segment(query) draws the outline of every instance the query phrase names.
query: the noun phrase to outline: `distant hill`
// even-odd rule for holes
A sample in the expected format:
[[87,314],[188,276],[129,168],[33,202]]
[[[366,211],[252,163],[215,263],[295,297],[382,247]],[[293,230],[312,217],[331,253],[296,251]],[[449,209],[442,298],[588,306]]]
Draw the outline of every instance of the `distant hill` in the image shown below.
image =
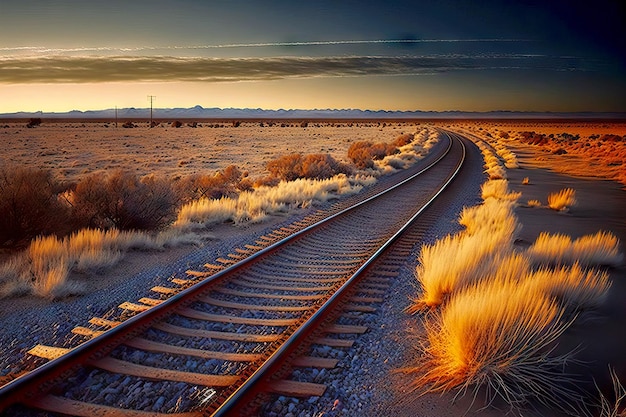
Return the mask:
[[[449,111],[438,112],[434,111],[398,111],[346,109],[317,109],[311,110],[289,109],[272,110],[241,108],[205,108],[198,105],[191,108],[170,108],[153,110],[154,119],[243,119],[367,119],[515,119],[626,119],[626,113],[622,112],[607,113],[599,112],[574,112],[570,113],[552,112],[526,112],[504,111],[477,112]],[[48,112],[21,112],[0,114],[0,118],[24,119],[37,117],[51,119],[115,119],[115,109],[104,110],[74,111],[60,113]],[[117,110],[118,119],[144,119],[149,118],[150,108],[125,108]]]

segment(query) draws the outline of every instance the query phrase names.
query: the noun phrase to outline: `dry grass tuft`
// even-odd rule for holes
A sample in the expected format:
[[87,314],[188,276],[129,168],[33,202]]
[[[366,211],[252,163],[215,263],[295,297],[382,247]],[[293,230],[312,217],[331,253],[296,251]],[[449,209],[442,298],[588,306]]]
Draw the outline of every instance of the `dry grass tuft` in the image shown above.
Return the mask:
[[626,389],[621,382],[615,370],[609,367],[609,371],[613,386],[612,399],[606,397],[596,385],[599,393],[599,403],[600,417],[626,417]]
[[474,399],[480,387],[486,387],[487,406],[497,399],[502,399],[513,408],[524,407],[531,399],[559,409],[570,408],[575,412],[576,395],[572,388],[554,381],[564,381],[562,369],[573,355],[551,356],[556,341],[571,323],[561,321],[563,311],[559,305],[532,287],[500,282],[494,283],[480,282],[451,298],[442,310],[424,322],[428,341],[422,347],[423,354],[417,366],[407,371],[421,373],[414,383],[428,392],[444,392],[457,389],[459,396],[474,386]]
[[283,181],[274,187],[260,187],[250,192],[243,192],[235,198],[223,198],[218,200],[208,199],[203,199],[191,202],[183,206],[178,213],[178,217],[173,226],[184,229],[231,221],[235,223],[252,222],[259,222],[267,216],[282,212],[286,212],[292,207],[306,207],[313,201],[327,201],[342,195],[349,195],[360,191],[364,185],[371,184],[373,179],[366,177],[357,177],[349,178],[341,174],[326,180],[298,179],[294,181]]
[[530,199],[532,200],[528,200],[527,205],[529,207],[541,207],[542,205],[541,201],[534,199]]
[[524,177],[522,181],[522,185],[528,185],[530,184],[530,180],[529,177]]
[[526,279],[530,285],[536,286],[540,290],[556,301],[571,313],[596,309],[602,305],[608,296],[608,292],[611,286],[608,273],[595,270],[584,270],[577,262],[571,267],[563,267],[556,269],[550,269],[543,267],[534,272],[529,272]]
[[586,235],[574,240],[572,240],[568,235],[558,234],[541,233],[531,247],[526,251],[536,264],[548,265],[571,265],[577,262],[583,266],[599,265],[617,267],[623,262],[623,254],[619,252],[619,239],[614,235],[608,232],[600,231],[593,235]]
[[503,179],[499,179],[497,180],[490,180],[483,183],[481,187],[482,197],[483,200],[487,200],[489,198],[493,198],[501,200],[506,200],[517,201],[521,196],[522,192],[513,193],[509,192],[508,185],[508,181]]
[[[518,252],[514,249],[513,240],[519,227],[513,209],[517,196],[510,197],[506,181],[489,181],[483,188],[484,204],[463,209],[458,222],[467,228],[456,236],[448,236],[422,248],[416,273],[421,289],[420,294],[407,309],[408,313],[428,312],[424,317],[426,337],[421,346],[422,354],[416,366],[407,370],[419,374],[413,384],[425,392],[442,392],[456,390],[460,397],[472,389],[474,401],[479,391],[485,389],[487,406],[500,399],[519,412],[531,403],[537,402],[572,415],[586,410],[573,376],[565,374],[565,365],[572,360],[574,352],[559,356],[552,355],[558,339],[581,312],[598,308],[606,299],[611,285],[607,273],[591,269],[586,271],[583,266],[621,261],[621,255],[617,253],[618,241],[613,235],[602,232],[572,241],[568,236],[543,234],[528,251]],[[532,264],[545,257],[549,262],[534,271]],[[571,266],[563,265],[565,259],[571,261]]]
[[552,193],[548,195],[548,206],[552,209],[558,211],[565,211],[572,207],[576,205],[575,190],[570,188],[566,188],[556,193]]
[[490,197],[481,205],[470,207],[465,207],[462,211],[459,218],[459,224],[466,227],[466,233],[471,235],[476,234],[493,235],[488,239],[493,239],[500,243],[507,241],[512,241],[517,235],[521,227],[513,211],[515,202],[511,200],[497,200]]

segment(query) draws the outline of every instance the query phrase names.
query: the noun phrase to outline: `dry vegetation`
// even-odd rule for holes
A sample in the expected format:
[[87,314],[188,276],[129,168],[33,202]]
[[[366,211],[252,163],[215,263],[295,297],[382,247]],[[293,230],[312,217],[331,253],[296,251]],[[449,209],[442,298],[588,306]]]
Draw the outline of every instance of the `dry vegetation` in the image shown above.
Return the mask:
[[[401,133],[389,144],[379,143],[363,154],[377,162],[363,167],[339,161],[329,154],[288,154],[266,162],[267,175],[254,178],[233,164],[213,173],[193,173],[168,177],[149,174],[141,176],[130,171],[118,169],[88,174],[69,180],[58,179],[51,170],[38,168],[16,168],[5,161],[0,170],[0,244],[17,252],[5,262],[0,262],[0,296],[27,294],[53,298],[80,293],[85,287],[68,278],[71,272],[100,272],[117,263],[128,250],[161,250],[165,247],[192,243],[199,244],[201,239],[194,231],[201,231],[214,224],[228,222],[238,224],[263,221],[269,216],[355,193],[377,181],[376,177],[406,167],[423,156],[439,138],[435,130],[425,128],[409,134]],[[374,150],[382,147],[390,150],[403,163],[390,166],[383,155]]]
[[[540,123],[504,121],[498,122],[475,124],[467,124],[463,127],[471,131],[490,143],[501,143],[506,147],[514,146],[519,149],[531,146],[542,154],[538,159],[546,163],[546,167],[561,170],[572,175],[598,177],[612,179],[626,185],[626,123],[590,123],[552,122]],[[553,166],[550,161],[568,160],[567,164],[558,164],[558,168]]]
[[[497,175],[482,187],[483,205],[463,209],[458,221],[466,230],[422,247],[416,272],[420,292],[407,311],[414,314],[422,313],[425,332],[420,345],[421,354],[415,366],[405,370],[415,374],[414,385],[424,392],[454,391],[461,396],[471,390],[474,402],[479,392],[484,392],[486,405],[503,402],[517,413],[534,404],[542,404],[556,410],[577,415],[588,411],[584,396],[590,394],[580,392],[575,378],[567,373],[567,365],[575,360],[575,351],[558,355],[553,352],[561,337],[583,312],[597,310],[604,302],[611,286],[607,272],[602,267],[619,265],[623,259],[617,238],[610,233],[602,232],[573,240],[568,236],[542,234],[528,250],[515,248],[514,242],[519,226],[513,210],[521,194],[509,192],[507,182]],[[486,159],[495,162],[487,168],[487,174],[492,178],[496,167],[506,163],[503,150],[496,154],[495,147],[481,146]],[[510,155],[507,163],[513,165]]]

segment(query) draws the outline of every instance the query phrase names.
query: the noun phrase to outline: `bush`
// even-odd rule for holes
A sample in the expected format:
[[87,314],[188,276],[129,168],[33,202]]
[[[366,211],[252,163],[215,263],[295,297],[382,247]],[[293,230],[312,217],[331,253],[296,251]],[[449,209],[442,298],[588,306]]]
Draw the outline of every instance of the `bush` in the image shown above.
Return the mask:
[[548,205],[551,209],[559,211],[565,211],[576,204],[575,194],[575,190],[570,188],[566,188],[556,193],[552,193],[548,195]]
[[350,174],[351,171],[349,167],[337,161],[328,154],[311,154],[303,156],[300,154],[289,154],[281,157],[268,163],[267,168],[272,176],[285,181],[292,181],[299,178],[314,179],[327,179],[341,173]]
[[394,154],[398,152],[398,150],[396,146],[392,144],[378,143],[375,144],[371,142],[362,141],[352,143],[348,150],[348,158],[355,164],[357,168],[363,169],[370,168],[374,168],[374,160],[381,160],[386,156]]
[[182,122],[178,121],[174,121],[172,122],[171,123],[171,127],[178,128],[182,127]]
[[563,311],[557,303],[531,286],[499,283],[482,283],[472,287],[453,298],[440,314],[425,322],[428,343],[422,347],[424,355],[420,357],[418,366],[409,370],[423,373],[413,384],[434,392],[458,389],[461,395],[473,386],[473,397],[478,396],[478,389],[485,386],[488,405],[498,398],[508,403],[512,408],[523,407],[532,399],[561,410],[576,411],[575,381],[564,376],[562,370],[571,358],[572,353],[557,357],[551,354],[557,340],[572,322],[561,322]]
[[[225,197],[233,197],[241,190],[240,186],[244,175],[236,166],[232,165],[222,170],[217,172],[212,175],[208,174],[194,174],[183,178],[177,182],[174,186],[178,201],[184,204],[194,200],[205,198],[215,199]],[[242,185],[245,189],[247,183]]]
[[414,135],[409,133],[405,134],[401,134],[394,140],[393,144],[395,147],[399,147],[407,145],[411,143],[414,139]]
[[47,170],[18,167],[6,167],[0,170],[0,244],[18,244],[28,241],[38,235],[65,231],[67,224],[67,209],[58,201],[58,195],[64,188]]
[[73,213],[79,224],[84,227],[106,228],[115,227],[122,230],[133,229],[156,229],[168,223],[173,218],[175,207],[175,197],[169,181],[151,176],[140,179],[133,174],[122,171],[117,171],[109,175],[93,174],[80,181],[72,194]]
[[41,118],[30,118],[26,126],[28,127],[26,128],[31,128],[37,126],[39,126],[42,122]]

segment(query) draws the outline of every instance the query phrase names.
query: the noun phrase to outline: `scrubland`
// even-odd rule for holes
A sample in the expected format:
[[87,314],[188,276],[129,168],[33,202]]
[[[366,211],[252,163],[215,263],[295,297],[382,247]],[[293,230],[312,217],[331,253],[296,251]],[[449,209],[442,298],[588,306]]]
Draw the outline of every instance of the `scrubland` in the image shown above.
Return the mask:
[[[404,371],[414,375],[413,385],[422,392],[453,392],[457,398],[471,392],[472,403],[484,395],[484,405],[506,404],[513,413],[525,415],[527,409],[539,406],[571,415],[624,415],[622,379],[609,367],[614,383],[614,393],[608,396],[601,392],[584,392],[579,386],[581,377],[570,373],[571,365],[576,362],[582,346],[564,351],[557,348],[572,327],[577,327],[584,317],[600,313],[611,289],[610,270],[621,266],[623,262],[619,239],[611,232],[601,231],[574,239],[564,234],[541,233],[527,248],[516,243],[522,227],[514,211],[523,192],[509,192],[506,170],[520,167],[514,152],[506,149],[506,138],[480,135],[474,138],[484,157],[487,180],[482,186],[483,203],[463,209],[457,222],[465,229],[421,248],[416,269],[417,294],[406,311],[417,316],[425,331],[419,338],[419,356]],[[564,189],[548,196],[549,208],[560,211],[575,205],[575,189]]]
[[626,122],[576,122],[568,121],[560,122],[548,121],[544,122],[512,121],[493,121],[491,122],[459,123],[456,127],[460,127],[492,142],[497,142],[512,150],[531,148],[538,153],[534,160],[538,166],[575,176],[594,177],[614,180],[626,185]]
[[[129,250],[155,251],[183,244],[201,244],[203,234],[213,225],[229,222],[238,225],[261,222],[270,217],[359,192],[363,187],[375,183],[378,177],[407,167],[425,155],[438,138],[436,130],[412,124],[389,125],[378,123],[335,125],[299,125],[276,127],[240,123],[229,127],[172,129],[115,129],[100,126],[80,127],[73,148],[65,148],[59,152],[46,151],[18,166],[24,151],[35,144],[47,150],[64,139],[56,136],[72,132],[71,128],[55,126],[30,129],[26,138],[17,131],[8,135],[10,152],[0,162],[0,244],[12,251],[0,265],[0,296],[29,294],[51,298],[58,298],[86,291],[84,283],[69,279],[71,272],[101,273],[121,260]],[[151,153],[129,152],[128,148],[145,149],[152,147],[163,159],[170,149],[175,153],[184,147],[185,163],[179,162],[173,172],[171,156],[162,169],[151,171],[152,163],[138,163],[137,158],[152,159]],[[80,173],[62,165],[54,169],[42,169],[51,157],[56,162],[72,160],[77,155],[63,156],[69,153],[87,156],[84,170]],[[228,155],[219,154],[227,140],[229,152],[241,151],[240,156],[253,158],[251,153],[263,153],[264,157],[244,161],[241,165],[250,167],[255,176],[233,164]],[[214,157],[224,167],[213,171],[190,166],[195,158],[204,159],[206,151],[219,153]],[[93,158],[97,152],[110,152],[110,159]],[[126,170],[111,162],[116,158],[129,164]],[[119,144],[121,139],[123,147],[115,150],[103,137]],[[181,139],[182,130],[192,139]],[[257,135],[263,136],[257,141],[251,139]],[[307,149],[315,150],[311,153],[301,153]]]

